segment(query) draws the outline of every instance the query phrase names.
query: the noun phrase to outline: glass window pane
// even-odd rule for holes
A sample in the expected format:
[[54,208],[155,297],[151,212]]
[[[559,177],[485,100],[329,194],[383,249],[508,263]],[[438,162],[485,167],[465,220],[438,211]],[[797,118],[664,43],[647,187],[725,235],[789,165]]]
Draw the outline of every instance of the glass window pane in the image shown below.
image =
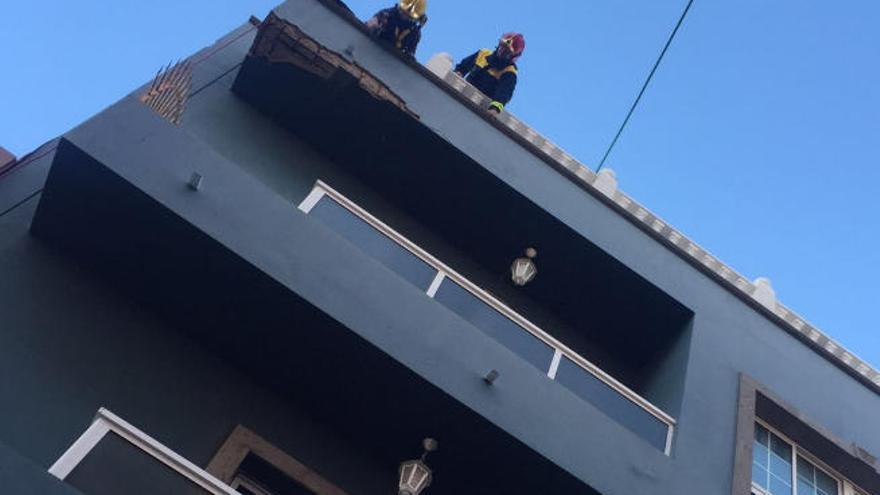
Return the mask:
[[783,459],[791,463],[792,459],[792,449],[790,445],[777,436],[771,433],[770,438],[771,447],[771,451],[782,459]]
[[435,269],[398,244],[387,237],[329,197],[325,196],[311,211],[309,215],[315,217],[368,254],[379,261],[406,280],[423,290],[427,290],[437,273]]
[[[252,453],[247,455],[239,467],[239,474],[245,483],[254,486],[251,492],[262,494],[295,495],[316,495],[298,481],[292,478],[263,459]],[[262,490],[257,490],[258,486]]]
[[765,489],[768,489],[768,472],[765,467],[758,465],[753,463],[752,468],[752,481],[759,486]]
[[456,283],[447,279],[441,285],[435,297],[436,300],[491,337],[523,358],[544,373],[548,372],[555,350],[517,324],[491,307]]
[[805,460],[799,456],[797,464],[797,468],[798,476],[803,478],[809,482],[813,484],[815,469],[812,464]]
[[235,487],[236,490],[237,491],[243,495],[260,495],[255,492],[250,490],[250,489],[243,486],[239,486]]
[[[752,481],[757,485],[768,490],[773,495],[792,495],[792,464],[795,454],[793,446],[761,425],[755,424],[755,441],[753,448]],[[833,477],[829,475],[801,456],[797,455],[796,469],[797,475],[795,482],[797,495],[839,495],[839,482]],[[763,456],[769,456],[769,465],[762,462]],[[765,478],[769,475],[766,479],[770,483],[765,484]]]
[[769,431],[760,424],[755,424],[755,437],[757,442],[769,449]]
[[770,478],[769,489],[768,491],[773,495],[792,495],[792,488],[790,484],[782,480],[775,476],[771,475]]
[[812,484],[803,478],[799,477],[797,485],[798,489],[797,494],[800,495],[815,495],[815,490]]
[[820,470],[816,470],[816,484],[820,495],[838,495],[838,482],[833,478]]
[[622,425],[634,432],[660,450],[665,450],[668,431],[668,426],[653,415],[618,392],[566,357],[562,357],[556,377],[556,380],[570,390]]
[[106,435],[99,443],[67,477],[65,481],[87,495],[154,495],[158,494],[177,495],[205,495],[210,493],[112,432]]
[[753,461],[757,464],[767,470],[769,463],[769,449],[763,445],[757,442],[755,442],[753,446]]
[[798,495],[803,495],[800,490],[801,480],[808,486],[809,492],[803,492],[812,495],[838,495],[838,484],[837,480],[818,468],[810,462],[799,456],[798,457],[798,466],[799,490]]
[[791,463],[778,457],[775,453],[772,453],[770,457],[770,472],[774,475],[791,484],[792,468]]

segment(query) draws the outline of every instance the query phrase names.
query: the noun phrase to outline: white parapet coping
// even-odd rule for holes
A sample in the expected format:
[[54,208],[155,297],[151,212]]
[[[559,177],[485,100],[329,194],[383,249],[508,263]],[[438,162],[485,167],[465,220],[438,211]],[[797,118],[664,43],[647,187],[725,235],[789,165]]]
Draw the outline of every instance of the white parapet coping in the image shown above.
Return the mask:
[[595,188],[610,198],[613,198],[618,189],[618,184],[615,172],[611,169],[606,168],[599,172],[593,184]]
[[762,277],[755,280],[754,284],[755,290],[752,296],[754,299],[772,311],[775,311],[777,300],[775,291],[772,286],[771,281],[767,278]]
[[448,73],[451,72],[454,66],[454,60],[451,54],[443,52],[436,54],[427,62],[426,67],[440,78],[445,78]]

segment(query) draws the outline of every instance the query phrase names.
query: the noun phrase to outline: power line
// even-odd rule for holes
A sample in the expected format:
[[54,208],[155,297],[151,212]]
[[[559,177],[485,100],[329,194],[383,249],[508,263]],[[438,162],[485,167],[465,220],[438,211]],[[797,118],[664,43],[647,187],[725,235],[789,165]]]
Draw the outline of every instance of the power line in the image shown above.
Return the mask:
[[625,129],[652,80],[658,68],[675,38],[679,30],[686,18],[695,0],[689,0],[687,5],[652,69],[630,109],[625,119],[619,129],[615,137],[609,146],[597,169],[597,173],[601,170]]

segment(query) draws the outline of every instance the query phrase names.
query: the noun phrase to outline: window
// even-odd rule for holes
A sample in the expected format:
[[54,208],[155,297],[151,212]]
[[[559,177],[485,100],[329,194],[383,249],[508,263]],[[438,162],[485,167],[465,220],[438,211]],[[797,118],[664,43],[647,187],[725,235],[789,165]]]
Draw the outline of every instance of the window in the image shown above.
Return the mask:
[[779,435],[762,423],[756,423],[755,428],[755,436],[753,444],[752,483],[752,494],[757,495],[860,495],[861,493],[847,481],[819,466],[818,462],[792,442]]
[[753,483],[762,489],[764,493],[771,495],[792,495],[793,455],[792,447],[787,443],[759,424],[755,427],[755,440],[753,448]]
[[243,426],[238,425],[214,456],[207,469],[209,473],[238,491],[243,495],[348,495],[344,491],[301,462]]
[[250,452],[238,468],[235,476],[230,485],[243,495],[317,495],[316,493],[272,465],[267,461]]
[[797,486],[798,484],[797,493],[801,495],[837,495],[839,490],[837,481],[804,459],[799,459],[797,466]]

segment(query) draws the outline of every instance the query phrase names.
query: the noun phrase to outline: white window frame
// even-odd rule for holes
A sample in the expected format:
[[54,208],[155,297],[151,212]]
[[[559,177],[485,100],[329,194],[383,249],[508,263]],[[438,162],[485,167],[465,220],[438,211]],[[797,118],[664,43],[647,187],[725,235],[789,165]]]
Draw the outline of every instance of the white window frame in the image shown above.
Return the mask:
[[582,356],[571,349],[451,268],[337,191],[319,179],[311,191],[297,208],[308,215],[326,196],[426,263],[439,272],[425,294],[433,299],[441,284],[448,278],[546,344],[554,350],[554,354],[546,375],[551,379],[555,380],[559,365],[564,356],[668,426],[664,452],[667,456],[671,455],[672,445],[676,423],[674,418]]
[[[797,493],[797,462],[801,458],[837,481],[838,487],[838,493],[834,495],[863,495],[866,493],[850,481],[823,462],[817,457],[801,447],[798,443],[789,438],[760,418],[756,418],[756,423],[767,429],[772,434],[780,438],[790,446],[792,451],[792,483],[793,495],[801,495]],[[757,495],[770,495],[768,492],[758,485],[752,482],[752,491]]]
[[242,495],[205,471],[106,409],[101,407],[92,424],[49,469],[49,473],[64,481],[70,474],[109,433],[113,433],[203,489],[214,495]]

